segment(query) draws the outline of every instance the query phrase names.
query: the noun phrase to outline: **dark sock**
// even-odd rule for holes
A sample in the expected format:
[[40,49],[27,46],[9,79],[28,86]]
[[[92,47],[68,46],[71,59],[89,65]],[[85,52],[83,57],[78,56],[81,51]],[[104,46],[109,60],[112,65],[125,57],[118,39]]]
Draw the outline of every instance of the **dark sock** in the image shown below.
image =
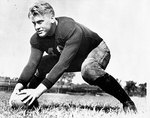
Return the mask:
[[43,78],[40,78],[34,75],[31,80],[28,86],[28,88],[36,88],[43,80]]
[[115,78],[110,75],[106,73],[103,77],[96,78],[98,79],[95,81],[95,85],[99,86],[99,87],[107,93],[113,96],[118,99],[121,103],[125,103],[127,101],[131,101],[130,97],[129,97],[122,87],[120,85],[115,79]]

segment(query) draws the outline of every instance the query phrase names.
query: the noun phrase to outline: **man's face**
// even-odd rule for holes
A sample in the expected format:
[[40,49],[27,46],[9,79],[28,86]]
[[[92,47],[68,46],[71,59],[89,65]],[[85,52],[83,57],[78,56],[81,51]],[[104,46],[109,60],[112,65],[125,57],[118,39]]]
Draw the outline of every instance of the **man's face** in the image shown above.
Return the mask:
[[42,16],[43,15],[38,15],[36,16],[35,16],[31,18],[32,22],[34,25],[34,27],[37,33],[40,37],[44,37],[48,35],[50,32],[50,28],[51,30],[52,22],[51,24],[52,19],[46,15]]

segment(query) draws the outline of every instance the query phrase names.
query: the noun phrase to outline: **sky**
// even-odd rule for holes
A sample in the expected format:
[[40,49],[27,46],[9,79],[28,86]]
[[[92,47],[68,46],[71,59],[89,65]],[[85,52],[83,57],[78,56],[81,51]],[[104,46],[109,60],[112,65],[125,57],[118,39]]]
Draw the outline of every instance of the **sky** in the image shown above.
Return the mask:
[[[106,71],[115,77],[122,81],[127,81],[132,80],[139,83],[149,82],[150,62],[149,63],[150,58],[150,43],[149,39],[150,37],[148,33],[150,25],[149,20],[150,17],[148,13],[150,9],[148,5],[150,5],[150,0],[46,0],[52,5],[55,11],[56,17],[62,16],[66,16],[71,17],[78,22],[86,26],[92,30],[98,33],[104,40],[107,44],[111,51],[111,59]],[[27,16],[29,8],[35,0],[1,0],[0,3],[0,76],[19,77],[22,71],[28,60],[30,52],[30,38],[35,31],[30,20],[29,20]],[[78,83],[84,82],[81,77],[80,73],[76,73],[76,75],[73,82]]]

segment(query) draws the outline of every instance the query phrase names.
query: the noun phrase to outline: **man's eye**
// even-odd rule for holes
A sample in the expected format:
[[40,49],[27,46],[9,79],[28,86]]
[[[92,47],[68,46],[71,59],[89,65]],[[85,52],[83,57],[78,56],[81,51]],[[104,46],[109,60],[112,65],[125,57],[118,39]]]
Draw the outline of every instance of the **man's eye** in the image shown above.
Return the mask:
[[40,21],[36,23],[41,24],[42,24],[43,21]]
[[35,24],[35,22],[31,22],[33,23],[34,26]]

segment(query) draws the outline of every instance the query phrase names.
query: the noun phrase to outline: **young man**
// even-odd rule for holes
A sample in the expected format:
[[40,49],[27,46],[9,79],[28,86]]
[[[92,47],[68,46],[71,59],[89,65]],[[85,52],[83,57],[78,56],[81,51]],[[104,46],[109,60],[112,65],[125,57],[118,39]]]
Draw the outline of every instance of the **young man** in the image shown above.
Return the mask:
[[[67,17],[59,17],[55,18],[55,14],[53,8],[49,3],[43,2],[39,2],[34,4],[34,6],[30,8],[28,16],[31,20],[34,26],[36,33],[32,36],[30,41],[31,45],[31,52],[29,60],[27,64],[22,72],[18,81],[12,94],[20,94],[25,93],[27,98],[23,101],[25,103],[29,102],[29,106],[38,98],[48,89],[52,87],[61,76],[65,72],[74,72],[81,71],[82,76],[85,81],[90,84],[98,86],[106,92],[118,99],[123,105],[123,108],[126,112],[128,109],[136,112],[136,108],[133,102],[115,79],[104,70],[109,62],[110,58],[110,51],[105,43],[101,37],[97,34],[86,27],[76,22],[72,19]],[[43,57],[45,51],[49,54]]]

